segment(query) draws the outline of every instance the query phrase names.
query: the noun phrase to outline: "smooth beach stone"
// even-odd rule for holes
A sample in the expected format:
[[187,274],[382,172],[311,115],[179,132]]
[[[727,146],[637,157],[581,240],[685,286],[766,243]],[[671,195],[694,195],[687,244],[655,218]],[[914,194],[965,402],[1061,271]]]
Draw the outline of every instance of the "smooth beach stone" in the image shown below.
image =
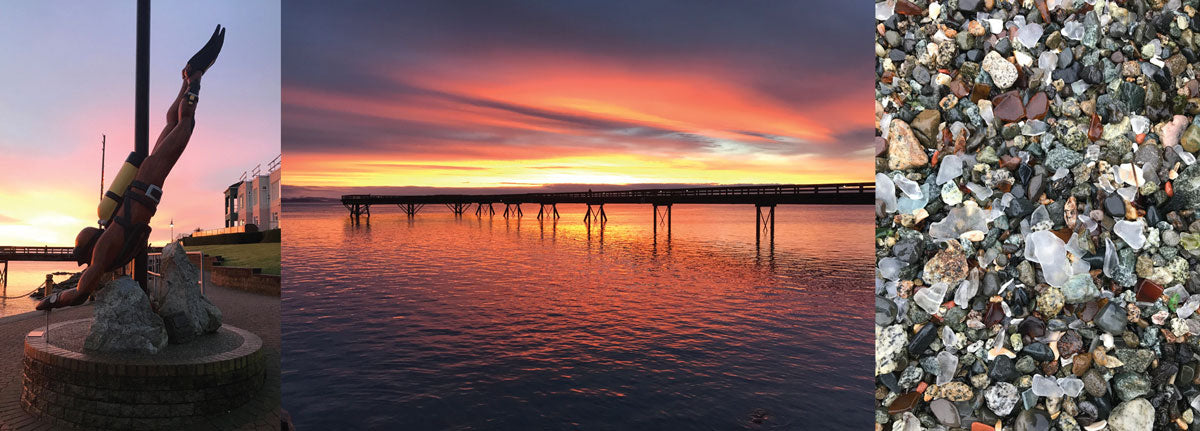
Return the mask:
[[1124,218],[1125,212],[1125,202],[1119,195],[1113,194],[1105,198],[1103,205],[1104,211],[1109,215],[1115,219],[1119,219]]
[[997,382],[1010,382],[1015,379],[1019,374],[1016,369],[1013,360],[1007,356],[1000,355],[996,357],[991,366],[988,372],[988,377]]
[[1100,372],[1093,368],[1084,374],[1083,379],[1085,391],[1094,397],[1102,397],[1107,393],[1108,387],[1108,383]]
[[930,324],[926,324],[913,336],[907,347],[909,354],[914,356],[918,356],[928,348],[937,337],[936,325]]
[[958,427],[961,423],[961,419],[959,415],[958,410],[951,402],[945,399],[936,399],[930,402],[929,408],[940,423],[950,427]]
[[894,302],[884,297],[876,296],[876,304],[875,319],[876,325],[883,326],[889,325],[894,321],[898,311],[898,309]]
[[1034,359],[1041,362],[1054,360],[1055,356],[1054,353],[1047,344],[1038,342],[1040,343],[1033,343],[1026,345],[1021,352],[1027,354]]
[[1031,409],[1022,411],[1017,417],[1014,423],[1016,431],[1049,431],[1052,422],[1049,414],[1045,411],[1041,409]]

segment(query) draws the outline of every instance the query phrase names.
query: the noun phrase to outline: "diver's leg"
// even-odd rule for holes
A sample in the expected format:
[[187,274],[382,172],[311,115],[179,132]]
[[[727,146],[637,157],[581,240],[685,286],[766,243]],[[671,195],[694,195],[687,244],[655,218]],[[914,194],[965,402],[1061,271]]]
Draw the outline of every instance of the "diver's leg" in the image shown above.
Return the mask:
[[195,111],[195,104],[184,102],[179,106],[180,116],[178,125],[159,142],[153,153],[148,156],[141,166],[135,179],[144,183],[157,185],[161,187],[164,183],[167,176],[181,155],[188,143],[195,125],[194,115]]
[[156,140],[156,144],[154,150],[156,150],[163,139],[168,135],[170,131],[174,129],[178,123],[180,117],[179,114],[179,107],[186,94],[188,87],[188,80],[183,80],[179,92],[166,113],[166,123],[162,131]]

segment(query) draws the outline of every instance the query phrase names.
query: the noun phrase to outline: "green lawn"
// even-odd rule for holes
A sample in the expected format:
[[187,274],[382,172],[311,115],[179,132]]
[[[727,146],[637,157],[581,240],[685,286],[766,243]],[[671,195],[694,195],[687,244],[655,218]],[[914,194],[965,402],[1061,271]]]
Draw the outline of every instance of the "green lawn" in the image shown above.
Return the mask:
[[246,267],[262,268],[262,273],[280,275],[280,261],[281,257],[280,242],[270,243],[238,244],[226,245],[186,246],[186,251],[201,251],[206,255],[218,255],[224,258],[223,266]]

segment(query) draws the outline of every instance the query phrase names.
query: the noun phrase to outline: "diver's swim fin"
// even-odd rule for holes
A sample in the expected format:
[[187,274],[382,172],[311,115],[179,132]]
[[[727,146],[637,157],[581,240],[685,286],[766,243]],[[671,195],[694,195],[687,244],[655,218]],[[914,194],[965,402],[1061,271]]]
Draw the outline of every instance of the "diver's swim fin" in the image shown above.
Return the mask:
[[185,71],[185,78],[188,73],[195,71],[205,72],[214,63],[222,48],[225,36],[225,28],[218,24],[209,40],[187,63],[187,68]]

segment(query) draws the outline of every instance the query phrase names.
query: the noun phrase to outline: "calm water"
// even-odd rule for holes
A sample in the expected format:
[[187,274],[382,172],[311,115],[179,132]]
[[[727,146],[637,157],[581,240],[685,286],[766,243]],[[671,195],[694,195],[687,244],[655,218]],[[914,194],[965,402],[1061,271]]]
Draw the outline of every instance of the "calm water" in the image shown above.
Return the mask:
[[[610,205],[604,231],[582,225],[584,206],[560,206],[561,220],[539,224],[536,205],[521,221],[468,216],[458,219],[442,208],[427,207],[411,222],[396,208],[376,207],[370,225],[352,226],[341,206],[288,205],[285,209],[283,328],[283,402],[301,429],[583,429],[587,430],[670,429],[867,429],[872,426],[872,207],[779,206],[774,247],[755,248],[754,206],[675,205],[671,239],[662,231],[654,242],[650,205]],[[768,415],[760,425],[751,420],[757,408]]]
[[[16,296],[28,293],[36,289],[44,283],[47,274],[58,272],[77,272],[83,269],[72,262],[35,262],[15,261],[9,263],[8,274],[9,280],[7,290],[8,296]],[[0,317],[33,311],[38,301],[25,297],[20,298],[0,299]],[[67,279],[70,275],[58,275],[53,277],[56,282],[61,282]]]

